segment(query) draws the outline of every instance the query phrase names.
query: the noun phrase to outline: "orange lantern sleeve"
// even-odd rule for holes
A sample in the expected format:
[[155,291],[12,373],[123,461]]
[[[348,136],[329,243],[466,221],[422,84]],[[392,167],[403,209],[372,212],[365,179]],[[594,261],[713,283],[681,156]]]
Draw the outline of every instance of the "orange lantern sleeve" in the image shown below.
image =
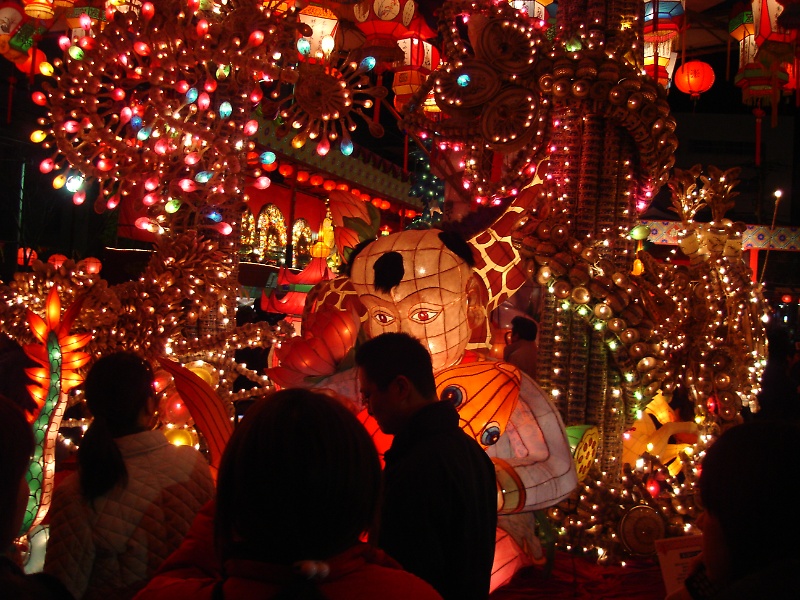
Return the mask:
[[680,66],[676,71],[674,79],[675,83],[679,90],[690,95],[696,101],[701,94],[709,90],[712,86],[715,80],[713,68],[707,63],[700,61],[689,61]]
[[233,425],[224,407],[213,388],[195,372],[166,357],[158,358],[162,368],[172,375],[177,390],[195,422],[197,428],[203,435],[209,448],[210,465],[215,479],[223,450],[233,430]]
[[452,402],[459,412],[461,428],[485,448],[496,443],[504,431],[518,400],[520,383],[520,371],[509,363],[485,361],[458,365],[438,372],[435,377],[437,394],[441,400]]

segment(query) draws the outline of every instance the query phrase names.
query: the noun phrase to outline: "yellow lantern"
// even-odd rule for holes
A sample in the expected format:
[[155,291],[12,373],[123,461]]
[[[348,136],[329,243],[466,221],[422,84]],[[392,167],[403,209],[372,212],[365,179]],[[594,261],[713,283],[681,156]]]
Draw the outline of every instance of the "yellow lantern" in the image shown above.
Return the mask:
[[173,429],[166,429],[164,435],[171,444],[178,446],[194,446],[196,443],[194,436],[190,430],[179,428]]
[[25,14],[34,19],[48,20],[54,17],[55,13],[53,0],[26,0],[24,10],[25,10]]

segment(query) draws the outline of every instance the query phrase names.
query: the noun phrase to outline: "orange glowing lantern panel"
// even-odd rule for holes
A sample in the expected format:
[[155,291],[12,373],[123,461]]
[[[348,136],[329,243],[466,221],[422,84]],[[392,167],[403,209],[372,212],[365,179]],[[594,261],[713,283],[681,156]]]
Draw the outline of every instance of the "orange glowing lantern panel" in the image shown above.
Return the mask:
[[754,0],[752,4],[753,21],[755,33],[755,40],[760,49],[764,43],[769,42],[773,44],[793,44],[797,33],[793,30],[784,28],[779,25],[778,18],[782,13],[785,8],[780,4],[786,4],[777,0]]
[[700,61],[689,61],[680,66],[675,73],[675,83],[680,91],[689,94],[692,98],[697,99],[701,94],[706,92],[711,88],[714,83],[715,79],[713,68],[707,63]]
[[[302,33],[310,34],[303,36],[297,46],[302,56],[319,57],[330,55],[330,49],[323,44],[323,38],[334,38],[339,20],[334,13],[320,6],[308,5],[299,12],[299,21],[308,27]],[[304,43],[303,40],[307,41],[307,47]]]
[[437,394],[442,401],[452,402],[459,412],[461,428],[484,447],[495,444],[505,429],[518,400],[520,384],[520,371],[509,363],[486,361],[457,365],[438,372],[436,378]]
[[397,44],[404,53],[403,64],[395,70],[392,88],[396,95],[414,94],[422,85],[430,72],[439,65],[439,54],[437,49],[431,44],[414,35],[400,39]]

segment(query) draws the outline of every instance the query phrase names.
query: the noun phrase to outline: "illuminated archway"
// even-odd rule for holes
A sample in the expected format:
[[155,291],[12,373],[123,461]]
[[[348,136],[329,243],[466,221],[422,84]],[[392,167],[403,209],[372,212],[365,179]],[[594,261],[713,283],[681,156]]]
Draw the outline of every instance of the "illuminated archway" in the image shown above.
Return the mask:
[[245,209],[242,215],[241,224],[241,248],[240,253],[245,257],[251,257],[257,246],[255,217],[249,209]]
[[293,257],[292,266],[296,268],[302,268],[308,263],[311,258],[310,248],[313,242],[312,233],[311,229],[305,219],[301,218],[296,220],[292,228],[292,237]]
[[256,238],[257,242],[255,251],[260,262],[272,262],[279,263],[283,261],[287,238],[286,224],[283,214],[274,204],[267,204],[261,210],[258,217]]

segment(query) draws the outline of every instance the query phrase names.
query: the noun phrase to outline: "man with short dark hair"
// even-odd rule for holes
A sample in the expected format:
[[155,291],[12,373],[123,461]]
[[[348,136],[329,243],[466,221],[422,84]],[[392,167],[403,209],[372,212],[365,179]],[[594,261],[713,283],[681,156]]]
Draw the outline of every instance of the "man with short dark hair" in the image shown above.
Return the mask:
[[385,453],[384,495],[377,536],[378,545],[401,563],[404,568],[429,582],[447,600],[485,599],[488,595],[494,552],[497,515],[497,488],[493,464],[479,444],[460,429],[458,413],[451,403],[438,401],[430,353],[418,340],[404,333],[385,333],[368,341],[358,348],[355,358],[361,395],[369,411],[376,419],[382,431],[395,436],[391,448]]

